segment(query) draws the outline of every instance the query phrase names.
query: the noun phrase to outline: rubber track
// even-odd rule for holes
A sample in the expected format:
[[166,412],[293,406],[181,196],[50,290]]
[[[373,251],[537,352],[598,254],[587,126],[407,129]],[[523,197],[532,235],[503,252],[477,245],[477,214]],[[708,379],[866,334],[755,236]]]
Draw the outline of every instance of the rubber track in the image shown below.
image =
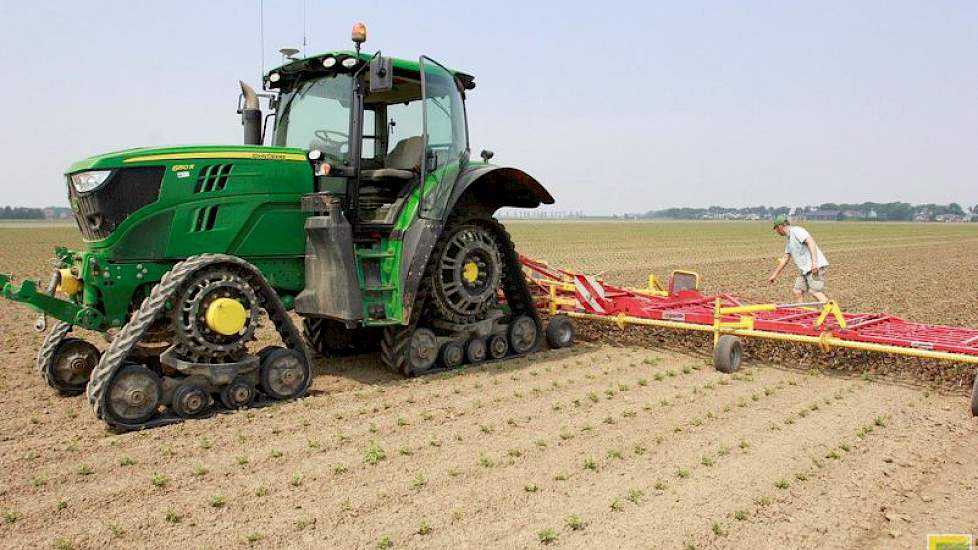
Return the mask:
[[[511,238],[505,227],[493,218],[472,218],[464,220],[450,220],[442,232],[443,236],[448,234],[459,225],[482,225],[491,231],[500,246],[504,267],[501,277],[501,284],[508,304],[514,315],[527,315],[533,318],[538,330],[537,346],[533,351],[538,348],[543,337],[542,322],[532,301],[532,297],[526,284],[519,258]],[[439,236],[439,244],[433,249],[423,278],[420,285],[410,324],[393,327],[387,327],[384,331],[381,349],[381,357],[384,364],[391,372],[408,375],[403,369],[405,357],[402,352],[419,321],[430,321],[434,312],[425,311],[429,290],[429,282],[434,275],[435,267],[434,260],[440,252],[443,245],[443,239]]]
[[110,381],[156,318],[163,313],[165,304],[192,274],[203,268],[221,264],[232,266],[240,270],[258,292],[260,305],[264,308],[286,346],[291,349],[301,350],[308,364],[312,366],[311,356],[303,341],[301,332],[295,327],[279,297],[259,270],[243,259],[234,256],[219,254],[206,254],[191,257],[178,263],[164,275],[128,322],[116,336],[91,375],[87,389],[88,400],[96,416],[114,428],[131,430],[146,427],[153,424],[152,419],[146,423],[135,425],[120,423],[109,418],[104,412],[106,393]]
[[[48,375],[46,366],[53,360],[54,354],[57,348],[71,330],[73,325],[62,321],[58,321],[47,334],[38,351],[36,362],[36,366],[39,376],[51,387],[57,389]],[[59,389],[59,393],[63,393]]]

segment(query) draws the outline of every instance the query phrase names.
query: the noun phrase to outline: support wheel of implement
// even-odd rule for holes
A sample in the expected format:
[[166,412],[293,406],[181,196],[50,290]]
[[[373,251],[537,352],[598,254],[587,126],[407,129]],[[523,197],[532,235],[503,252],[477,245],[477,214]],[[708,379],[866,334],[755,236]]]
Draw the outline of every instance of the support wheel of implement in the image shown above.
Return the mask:
[[254,388],[242,379],[235,379],[229,384],[225,386],[221,389],[220,396],[221,402],[226,408],[234,410],[244,408],[250,405],[254,398],[255,394]]
[[277,400],[285,400],[292,399],[301,395],[306,391],[311,381],[311,367],[300,352],[290,349],[276,349],[266,354],[261,362],[260,373],[260,381],[261,389],[270,397]]
[[740,339],[733,335],[721,335],[715,348],[714,353],[714,366],[718,371],[729,374],[737,371],[740,367],[742,356],[742,345]]
[[568,317],[564,315],[557,315],[550,318],[547,326],[546,335],[548,345],[553,349],[558,349],[570,346],[574,340],[575,334],[575,328],[572,320]]
[[971,398],[971,409],[972,415],[978,417],[978,374],[976,374],[975,379],[973,386]]
[[170,408],[178,415],[183,418],[193,418],[199,416],[205,412],[210,403],[210,396],[203,388],[192,383],[182,383],[174,391]]
[[138,425],[152,418],[157,412],[162,400],[162,384],[158,375],[143,365],[133,364],[127,364],[120,368],[112,378],[108,385],[105,406],[105,414],[114,422],[126,425]]
[[488,356],[493,359],[500,359],[506,356],[509,350],[509,343],[505,335],[499,334],[491,336],[488,341]]
[[419,328],[414,330],[408,342],[406,353],[406,360],[404,366],[404,374],[409,376],[427,371],[433,366],[438,357],[438,347],[437,338],[432,330],[425,328]]
[[476,337],[468,341],[465,347],[465,357],[468,362],[472,364],[482,363],[486,359],[487,353],[487,347],[484,339]]
[[442,346],[440,353],[440,359],[441,365],[445,368],[451,369],[456,368],[462,365],[465,359],[465,350],[462,344],[457,341],[451,341]]
[[64,396],[78,395],[84,391],[91,372],[97,365],[101,355],[98,349],[90,343],[82,339],[69,337],[62,340],[55,349],[53,355],[43,366],[43,373],[47,384]]
[[522,315],[515,318],[509,326],[508,334],[509,336],[509,342],[514,352],[521,355],[531,352],[536,348],[538,340],[538,329],[537,324],[534,319],[527,315]]

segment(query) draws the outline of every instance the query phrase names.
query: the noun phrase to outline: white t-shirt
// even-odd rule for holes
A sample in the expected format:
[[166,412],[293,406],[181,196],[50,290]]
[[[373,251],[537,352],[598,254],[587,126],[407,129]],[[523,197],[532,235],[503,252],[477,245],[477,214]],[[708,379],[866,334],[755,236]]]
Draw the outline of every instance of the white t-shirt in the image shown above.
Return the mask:
[[[811,253],[806,243],[811,236],[809,232],[800,226],[789,226],[787,235],[786,236],[787,240],[785,249],[785,253],[789,254],[802,274],[805,274],[811,271],[812,265]],[[816,262],[819,269],[826,267],[830,264],[818,246],[816,246]]]

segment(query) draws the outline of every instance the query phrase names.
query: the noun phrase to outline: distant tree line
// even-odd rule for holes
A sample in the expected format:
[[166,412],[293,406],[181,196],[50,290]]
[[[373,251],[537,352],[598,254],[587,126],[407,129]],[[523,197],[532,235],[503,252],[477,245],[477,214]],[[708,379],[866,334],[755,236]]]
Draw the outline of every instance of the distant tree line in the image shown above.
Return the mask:
[[66,219],[72,217],[72,212],[70,208],[64,207],[53,207],[41,208],[4,206],[0,208],[0,219],[13,220],[61,219]]
[[43,209],[38,208],[18,207],[4,206],[6,207],[0,208],[0,219],[12,219],[16,220],[37,219],[43,219],[45,218]]
[[862,203],[824,203],[817,206],[800,206],[792,208],[786,206],[770,207],[764,205],[739,208],[712,206],[705,208],[672,208],[648,211],[640,214],[629,214],[625,217],[636,219],[770,219],[780,215],[810,216],[820,219],[835,219],[897,221],[937,221],[960,218],[966,220],[978,221],[978,205],[967,209],[955,202],[945,205],[931,203],[914,205],[903,202],[880,203],[872,202]]

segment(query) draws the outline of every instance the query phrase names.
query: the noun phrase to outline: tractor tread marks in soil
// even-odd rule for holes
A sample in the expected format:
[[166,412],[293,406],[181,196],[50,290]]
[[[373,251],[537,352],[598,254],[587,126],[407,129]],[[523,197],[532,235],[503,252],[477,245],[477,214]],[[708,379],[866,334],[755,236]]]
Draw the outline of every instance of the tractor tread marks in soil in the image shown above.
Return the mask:
[[[218,254],[204,254],[189,258],[176,264],[170,271],[166,273],[126,324],[115,337],[91,375],[87,390],[88,400],[97,417],[116,429],[136,429],[175,422],[180,420],[160,417],[133,423],[127,423],[113,417],[106,403],[114,377],[125,367],[134,367],[126,359],[160,315],[166,315],[165,308],[168,302],[176,297],[178,292],[193,275],[206,268],[224,266],[243,276],[257,293],[259,307],[265,310],[285,345],[290,349],[299,350],[307,364],[311,366],[311,359],[303,341],[301,332],[292,323],[281,300],[260,272],[243,259],[233,256]],[[308,376],[305,382],[307,388],[310,381]],[[134,373],[138,369],[130,368]]]
[[[542,325],[527,286],[517,252],[510,236],[502,224],[492,218],[480,218],[461,220],[456,217],[447,223],[441,237],[431,253],[425,274],[420,284],[409,325],[385,328],[382,343],[382,361],[390,371],[404,375],[419,374],[408,367],[408,347],[417,328],[431,326],[435,320],[456,322],[460,317],[450,314],[446,320],[444,313],[448,306],[442,296],[438,297],[437,279],[440,275],[440,261],[447,247],[459,242],[455,237],[469,228],[478,228],[487,232],[497,251],[502,268],[498,274],[498,287],[502,288],[510,313],[511,321],[523,315],[529,317],[536,327],[537,335],[536,342],[527,352],[534,351],[539,344]],[[465,321],[476,322],[488,316],[493,307],[476,307],[477,313],[467,317]],[[489,305],[495,305],[494,298]]]

